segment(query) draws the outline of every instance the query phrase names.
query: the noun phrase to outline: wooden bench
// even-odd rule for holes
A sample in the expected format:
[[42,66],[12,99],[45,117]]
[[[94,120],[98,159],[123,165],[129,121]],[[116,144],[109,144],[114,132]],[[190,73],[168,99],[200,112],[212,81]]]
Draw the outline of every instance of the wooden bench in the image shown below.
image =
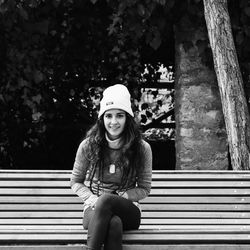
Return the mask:
[[[125,232],[123,238],[125,250],[195,250],[199,249],[208,250],[218,249],[243,250],[250,249],[250,171],[239,172],[225,171],[153,171],[152,191],[149,197],[142,201],[142,224],[139,230]],[[0,250],[34,249],[49,250],[55,249],[74,250],[84,249],[86,241],[86,232],[82,227],[82,206],[81,201],[71,190],[69,185],[70,171],[0,170]]]

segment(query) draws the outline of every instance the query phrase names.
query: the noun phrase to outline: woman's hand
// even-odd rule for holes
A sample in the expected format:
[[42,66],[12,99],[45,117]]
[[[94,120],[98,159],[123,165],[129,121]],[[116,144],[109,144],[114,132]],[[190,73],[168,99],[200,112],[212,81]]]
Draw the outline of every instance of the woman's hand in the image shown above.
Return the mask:
[[127,192],[118,192],[118,194],[119,196],[124,198],[127,199],[128,199],[128,196]]
[[93,208],[94,208],[96,203],[98,199],[98,196],[97,196],[93,194],[93,195],[90,196],[85,202],[85,204]]

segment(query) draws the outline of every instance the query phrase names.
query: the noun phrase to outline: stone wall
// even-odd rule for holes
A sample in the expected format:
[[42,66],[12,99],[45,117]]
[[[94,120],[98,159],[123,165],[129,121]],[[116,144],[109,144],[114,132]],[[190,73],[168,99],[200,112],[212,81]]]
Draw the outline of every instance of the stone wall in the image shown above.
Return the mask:
[[[175,87],[176,93],[175,97],[176,131],[176,169],[187,170],[219,170],[228,169],[228,151],[227,136],[224,121],[219,91],[214,71],[210,69],[202,62],[197,44],[197,41],[204,39],[204,31],[195,29],[187,29],[183,34],[183,30],[179,33],[186,37],[178,37],[178,29],[176,40],[176,72]],[[189,42],[189,48],[185,48],[184,40]]]

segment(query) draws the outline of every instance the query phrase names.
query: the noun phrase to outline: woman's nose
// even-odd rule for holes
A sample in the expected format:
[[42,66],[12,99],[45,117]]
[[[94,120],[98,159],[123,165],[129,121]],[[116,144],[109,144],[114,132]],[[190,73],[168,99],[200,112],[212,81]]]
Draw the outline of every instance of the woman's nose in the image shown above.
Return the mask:
[[115,116],[113,118],[112,116],[111,122],[112,124],[116,124],[117,122],[117,120]]

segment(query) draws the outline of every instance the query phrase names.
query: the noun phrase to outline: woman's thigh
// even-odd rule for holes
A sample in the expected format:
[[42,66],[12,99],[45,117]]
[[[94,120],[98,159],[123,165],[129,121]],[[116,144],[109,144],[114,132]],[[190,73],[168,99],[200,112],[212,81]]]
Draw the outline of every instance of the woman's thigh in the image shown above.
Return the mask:
[[90,207],[88,208],[84,211],[83,218],[83,227],[84,229],[88,229],[88,227],[89,223],[92,218],[94,214],[94,210]]
[[116,196],[113,203],[113,210],[112,210],[115,215],[119,216],[122,221],[123,226],[123,230],[125,230],[138,229],[140,224],[141,217],[141,213],[140,210],[133,202],[122,197]]

